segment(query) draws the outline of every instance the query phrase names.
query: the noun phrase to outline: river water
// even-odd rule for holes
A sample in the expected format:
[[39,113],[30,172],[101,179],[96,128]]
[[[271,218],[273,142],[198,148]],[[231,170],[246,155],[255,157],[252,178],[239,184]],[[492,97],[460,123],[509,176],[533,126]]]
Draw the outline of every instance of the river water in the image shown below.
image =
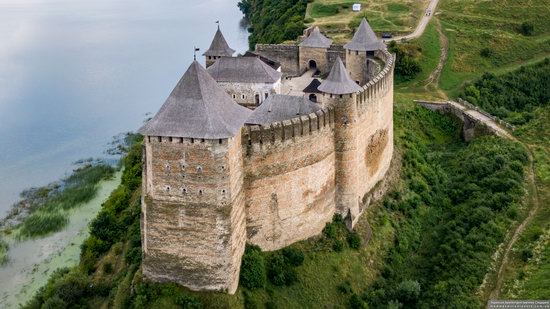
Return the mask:
[[193,59],[193,46],[201,48],[199,55],[209,46],[216,29],[215,21],[220,20],[222,30],[231,47],[242,53],[247,49],[247,33],[241,22],[242,16],[234,0],[0,0],[0,217],[17,199],[20,191],[31,186],[40,186],[59,178],[72,169],[70,163],[82,158],[101,156],[112,136],[121,132],[137,129],[146,117],[147,112],[156,112]]

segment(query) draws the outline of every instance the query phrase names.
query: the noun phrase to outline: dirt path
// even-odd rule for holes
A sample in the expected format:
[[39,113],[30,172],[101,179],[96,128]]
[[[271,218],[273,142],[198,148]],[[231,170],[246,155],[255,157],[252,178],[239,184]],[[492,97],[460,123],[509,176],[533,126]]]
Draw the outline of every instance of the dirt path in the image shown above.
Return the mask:
[[500,291],[502,287],[504,272],[509,261],[511,251],[517,240],[526,227],[531,221],[539,209],[540,207],[540,202],[539,193],[535,178],[535,171],[533,154],[528,144],[523,143],[515,138],[512,139],[521,143],[525,146],[529,156],[528,185],[530,204],[532,205],[528,214],[522,222],[517,227],[513,232],[512,236],[506,245],[500,263],[498,263],[498,272],[497,272],[494,284],[490,287],[493,289],[488,291],[485,295],[489,295],[489,299],[498,299],[500,295]]
[[390,39],[384,40],[388,42],[393,41],[406,41],[414,39],[420,37],[424,32],[429,22],[434,14],[438,4],[439,0],[430,0],[428,6],[424,12],[424,14],[417,26],[415,30],[411,33],[407,35],[395,37]]
[[447,99],[446,93],[440,90],[438,86],[441,73],[445,65],[448,58],[449,43],[448,39],[445,35],[442,30],[440,21],[436,17],[435,24],[439,35],[440,47],[441,51],[438,64],[436,68],[429,76],[426,80],[426,85],[423,87],[428,91],[435,91],[443,98]]

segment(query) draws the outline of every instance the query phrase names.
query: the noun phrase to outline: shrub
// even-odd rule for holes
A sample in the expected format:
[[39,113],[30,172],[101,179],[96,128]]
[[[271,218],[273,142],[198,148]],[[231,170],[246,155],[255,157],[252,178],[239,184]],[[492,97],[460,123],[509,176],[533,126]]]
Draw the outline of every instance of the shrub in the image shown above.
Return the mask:
[[264,256],[263,256],[259,247],[255,246],[251,246],[247,245],[242,260],[240,275],[241,284],[245,287],[251,289],[264,287],[266,280],[266,269]]
[[533,35],[534,31],[534,26],[532,23],[528,22],[523,22],[520,26],[520,33],[526,36],[530,36]]
[[349,281],[347,281],[342,283],[337,286],[338,291],[344,294],[349,294],[353,292],[351,285]]
[[418,281],[412,280],[406,280],[401,282],[398,286],[397,291],[397,297],[401,303],[402,303],[406,306],[412,306],[417,303],[418,299],[420,295],[420,285]]
[[113,266],[111,262],[105,262],[107,263],[103,264],[103,269],[104,273],[109,274],[111,274],[112,273],[114,269],[113,270]]
[[344,242],[338,239],[337,238],[334,242],[332,247],[335,252],[339,252],[343,251],[344,247]]
[[282,249],[282,253],[288,263],[293,266],[298,266],[302,265],[305,257],[303,252],[300,250],[295,248],[289,247]]
[[361,246],[361,238],[357,232],[352,232],[348,234],[347,240],[350,247],[350,248],[355,249],[359,249]]
[[523,248],[520,253],[521,259],[523,262],[527,262],[529,259],[533,257],[533,253],[531,249],[527,248]]
[[332,223],[327,223],[323,230],[323,234],[324,234],[326,238],[331,239],[335,239],[336,237],[337,232],[337,228],[335,224],[331,222]]
[[356,294],[355,293],[350,297],[349,304],[349,308],[352,309],[368,309],[368,305]]
[[485,58],[489,58],[493,56],[494,55],[494,51],[491,49],[487,47],[483,48],[482,48],[480,52],[480,56],[484,57]]
[[53,296],[55,297],[50,298],[43,303],[45,304],[42,304],[41,309],[62,309],[67,308],[67,304],[61,299],[57,296]]
[[276,253],[270,257],[268,267],[268,277],[271,283],[277,286],[289,286],[297,281],[297,275],[295,271],[292,266],[287,263],[283,255],[278,253]]
[[199,300],[194,297],[187,295],[180,295],[176,297],[175,302],[178,305],[185,309],[198,309],[203,308],[202,304]]

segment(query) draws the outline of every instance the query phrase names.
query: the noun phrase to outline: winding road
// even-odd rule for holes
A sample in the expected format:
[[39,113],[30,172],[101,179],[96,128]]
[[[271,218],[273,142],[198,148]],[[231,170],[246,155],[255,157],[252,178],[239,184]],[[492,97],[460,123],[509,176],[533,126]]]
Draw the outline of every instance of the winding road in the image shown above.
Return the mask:
[[385,42],[396,41],[406,41],[418,38],[423,34],[429,22],[434,14],[439,1],[440,0],[430,0],[428,6],[424,12],[424,14],[417,26],[415,30],[411,33],[403,36],[399,36],[384,40]]

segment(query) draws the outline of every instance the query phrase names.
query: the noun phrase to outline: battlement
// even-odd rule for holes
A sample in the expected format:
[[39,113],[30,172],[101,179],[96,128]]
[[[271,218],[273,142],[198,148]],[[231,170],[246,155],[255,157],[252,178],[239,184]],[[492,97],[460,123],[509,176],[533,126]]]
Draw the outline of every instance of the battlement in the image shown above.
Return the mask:
[[360,115],[366,113],[368,109],[369,103],[379,100],[381,98],[386,96],[387,92],[393,89],[393,75],[395,64],[395,55],[390,54],[387,50],[382,50],[375,56],[384,62],[384,68],[370,81],[362,87],[362,90],[357,93],[357,109]]
[[167,143],[178,144],[189,145],[196,144],[217,145],[227,145],[229,139],[211,139],[189,138],[174,137],[160,136],[147,136],[148,142],[153,144],[158,143]]
[[291,142],[303,136],[307,136],[334,126],[334,110],[331,108],[326,108],[316,112],[280,122],[275,122],[265,125],[248,125],[243,129],[242,138],[242,144],[248,146],[248,155],[252,152],[261,150],[265,145],[278,143]]

